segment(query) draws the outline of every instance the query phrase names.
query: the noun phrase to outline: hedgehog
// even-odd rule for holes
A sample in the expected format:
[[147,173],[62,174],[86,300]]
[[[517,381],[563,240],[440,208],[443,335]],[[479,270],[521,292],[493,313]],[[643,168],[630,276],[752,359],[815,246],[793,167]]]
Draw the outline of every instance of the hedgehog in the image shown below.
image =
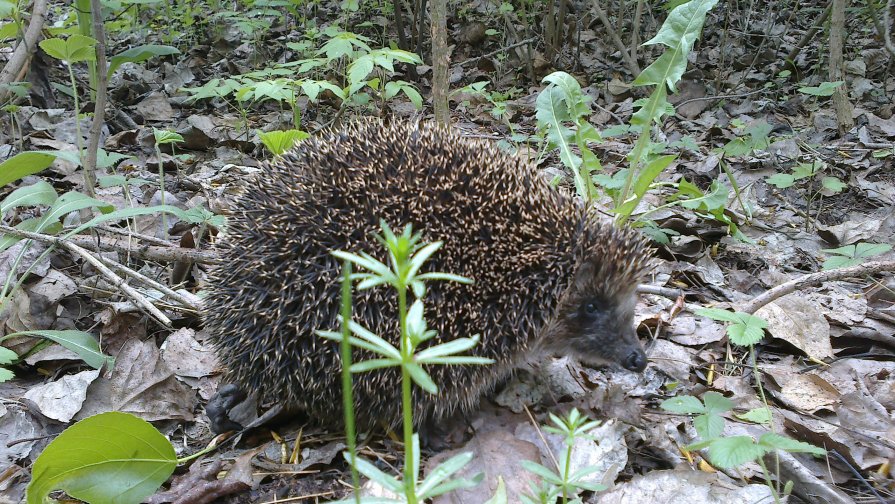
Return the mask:
[[[435,395],[414,389],[415,421],[434,421],[473,410],[481,398],[521,366],[544,354],[571,356],[586,364],[615,363],[631,371],[642,372],[648,363],[633,323],[637,287],[651,263],[648,242],[636,231],[604,223],[597,213],[560,187],[553,187],[533,164],[486,141],[466,138],[449,129],[426,123],[385,124],[367,120],[309,138],[282,157],[266,163],[259,177],[245,187],[229,212],[228,232],[217,244],[220,263],[209,271],[204,324],[232,383],[265,402],[275,402],[325,425],[342,423],[339,344],[319,337],[316,330],[339,330],[341,264],[331,251],[366,252],[385,262],[385,252],[374,237],[382,220],[398,230],[409,224],[428,242],[441,241],[443,245],[421,270],[452,273],[472,279],[474,283],[430,282],[424,299],[428,326],[438,332],[429,345],[477,334],[482,339],[468,354],[493,359],[493,365],[427,367],[439,390]],[[400,370],[389,368],[354,375],[353,390],[358,426],[400,424]],[[398,336],[395,290],[381,287],[353,292],[353,319],[397,346]],[[371,358],[370,353],[354,348],[354,362]]]

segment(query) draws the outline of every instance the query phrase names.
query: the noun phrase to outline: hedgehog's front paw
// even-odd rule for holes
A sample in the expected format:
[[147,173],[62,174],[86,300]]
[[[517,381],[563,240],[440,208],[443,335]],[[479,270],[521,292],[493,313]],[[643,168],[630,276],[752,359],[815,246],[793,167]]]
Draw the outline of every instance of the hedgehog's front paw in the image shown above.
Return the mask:
[[231,418],[231,410],[236,406],[246,400],[247,396],[246,392],[241,389],[236,385],[232,384],[228,384],[218,390],[216,394],[210,399],[206,406],[206,413],[209,419],[212,432],[219,434],[230,431],[240,431],[244,428],[241,424]]

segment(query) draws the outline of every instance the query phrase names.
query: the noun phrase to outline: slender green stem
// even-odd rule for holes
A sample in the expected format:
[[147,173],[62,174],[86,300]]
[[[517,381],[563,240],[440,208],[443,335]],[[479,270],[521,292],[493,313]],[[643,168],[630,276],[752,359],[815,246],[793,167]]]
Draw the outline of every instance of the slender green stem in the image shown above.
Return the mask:
[[71,85],[73,94],[75,119],[76,137],[79,159],[83,156],[83,142],[81,134],[79,113],[80,107],[75,76],[74,74],[72,65],[66,62],[66,66],[68,67]]
[[340,349],[342,364],[342,386],[343,408],[345,420],[346,437],[349,453],[353,487],[356,504],[360,504],[360,481],[356,463],[356,434],[354,421],[355,417],[352,387],[352,380],[350,368],[351,364],[351,348],[349,323],[351,319],[352,300],[351,287],[351,262],[346,260],[343,265],[342,298],[341,314],[342,318],[342,339],[340,343]]
[[[573,445],[569,444],[566,449],[565,465],[563,469],[563,493],[562,498],[563,504],[566,504],[568,499],[567,490],[569,487],[569,476],[571,461],[571,457]],[[574,437],[570,441],[574,444]]]
[[[158,142],[156,142],[155,149],[158,162],[159,172],[160,200],[161,205],[165,205],[165,186],[164,181],[165,177],[163,165],[162,154]],[[166,213],[162,213],[161,217],[162,219],[162,224],[163,238],[167,237],[168,230]]]
[[[417,504],[415,491],[416,479],[413,468],[414,453],[413,438],[413,426],[412,381],[407,366],[402,365],[402,398],[403,420],[403,433],[405,454],[404,473],[404,487],[408,504]],[[402,280],[398,286],[400,335],[402,359],[405,364],[412,360],[413,350],[406,330],[407,304],[407,289]]]

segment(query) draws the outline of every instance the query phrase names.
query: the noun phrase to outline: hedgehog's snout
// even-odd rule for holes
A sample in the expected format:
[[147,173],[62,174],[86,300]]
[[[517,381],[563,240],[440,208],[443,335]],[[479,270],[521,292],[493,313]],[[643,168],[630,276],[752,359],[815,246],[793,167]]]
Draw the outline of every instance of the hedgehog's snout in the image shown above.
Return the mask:
[[644,350],[638,348],[633,350],[622,362],[623,367],[631,371],[641,372],[646,368],[647,360]]

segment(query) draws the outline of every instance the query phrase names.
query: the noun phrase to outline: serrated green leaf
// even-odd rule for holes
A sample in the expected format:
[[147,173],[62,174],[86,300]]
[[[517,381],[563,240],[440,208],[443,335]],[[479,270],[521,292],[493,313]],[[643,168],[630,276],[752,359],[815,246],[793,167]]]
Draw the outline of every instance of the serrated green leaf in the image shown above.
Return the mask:
[[7,348],[0,346],[0,365],[6,365],[11,364],[16,361],[20,357],[15,352]]
[[758,443],[770,449],[778,449],[793,453],[809,453],[821,456],[827,454],[825,449],[803,442],[792,439],[775,433],[770,432],[761,436]]
[[747,436],[734,436],[732,437],[715,439],[709,447],[709,459],[712,464],[718,467],[726,469],[735,467],[755,460],[766,453],[766,448],[755,443],[751,437]]
[[723,433],[724,427],[724,418],[716,414],[703,414],[694,418],[693,423],[695,429],[701,438],[706,439],[713,439],[718,437]]

